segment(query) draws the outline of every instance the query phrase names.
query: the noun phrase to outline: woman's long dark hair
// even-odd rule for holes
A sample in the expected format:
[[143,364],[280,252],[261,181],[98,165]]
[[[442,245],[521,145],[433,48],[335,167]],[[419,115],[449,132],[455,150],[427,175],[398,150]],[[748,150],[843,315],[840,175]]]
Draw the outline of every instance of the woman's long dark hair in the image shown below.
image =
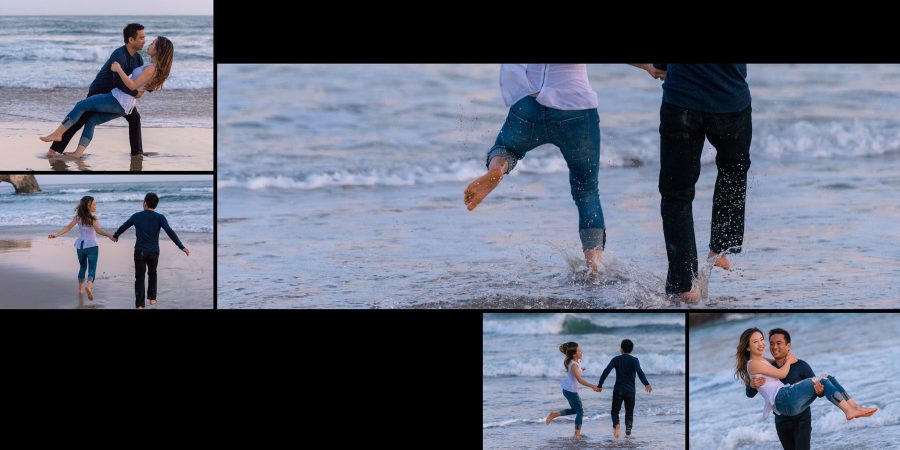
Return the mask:
[[574,357],[577,351],[578,345],[576,342],[567,342],[559,346],[559,349],[566,357],[564,364],[565,369],[568,371],[568,366]]
[[162,36],[158,36],[156,42],[156,73],[146,86],[146,90],[151,92],[162,88],[169,75],[172,65],[174,54],[174,44],[168,39]]
[[76,216],[81,224],[87,226],[92,226],[93,224],[94,217],[90,210],[90,205],[94,200],[94,198],[90,196],[84,196],[80,201],[78,206],[76,208]]
[[754,327],[746,330],[741,334],[736,350],[735,359],[736,357],[735,378],[741,379],[749,387],[751,383],[751,378],[747,367],[747,363],[750,358],[750,353],[748,349],[751,337],[755,333],[760,333],[761,336],[764,336],[763,332],[759,329]]

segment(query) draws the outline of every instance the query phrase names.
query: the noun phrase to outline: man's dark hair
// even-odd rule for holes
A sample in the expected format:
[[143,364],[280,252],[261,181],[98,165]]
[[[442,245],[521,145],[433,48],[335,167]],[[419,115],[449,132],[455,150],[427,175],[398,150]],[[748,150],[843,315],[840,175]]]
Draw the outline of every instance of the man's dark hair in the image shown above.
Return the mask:
[[129,23],[123,30],[123,35],[125,44],[129,44],[128,43],[129,38],[136,38],[138,30],[142,30],[145,28],[141,24],[135,23]]
[[159,200],[159,198],[157,194],[150,192],[152,193],[147,193],[144,200],[147,204],[148,208],[155,209],[158,204]]
[[791,343],[791,339],[790,334],[785,330],[780,328],[776,328],[769,331],[769,338],[771,339],[772,335],[776,334],[780,334],[784,335],[784,336],[786,343],[790,344]]
[[621,347],[624,352],[629,354],[632,352],[634,345],[632,341],[628,339],[624,339],[621,343]]

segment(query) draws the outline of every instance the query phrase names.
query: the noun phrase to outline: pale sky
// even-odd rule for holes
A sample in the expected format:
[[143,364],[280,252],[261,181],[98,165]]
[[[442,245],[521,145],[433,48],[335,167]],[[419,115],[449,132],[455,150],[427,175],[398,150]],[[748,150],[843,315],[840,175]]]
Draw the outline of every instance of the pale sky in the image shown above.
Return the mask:
[[159,15],[213,15],[213,0],[153,0],[146,2],[126,2],[117,0],[0,0],[0,16],[5,15],[129,15],[136,16]]
[[34,175],[40,185],[61,184],[80,184],[103,183],[150,182],[165,181],[187,181],[204,180],[213,181],[212,175]]

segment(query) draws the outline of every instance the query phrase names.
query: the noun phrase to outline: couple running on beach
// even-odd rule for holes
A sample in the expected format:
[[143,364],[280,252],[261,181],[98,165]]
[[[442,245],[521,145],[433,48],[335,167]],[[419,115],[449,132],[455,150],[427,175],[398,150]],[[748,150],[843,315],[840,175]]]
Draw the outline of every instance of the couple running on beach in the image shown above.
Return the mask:
[[583,356],[583,349],[577,342],[568,342],[560,345],[559,349],[566,357],[563,363],[567,374],[560,383],[563,395],[569,403],[570,408],[558,411],[553,411],[545,418],[545,423],[549,425],[552,420],[560,416],[575,415],[575,438],[581,437],[581,429],[584,411],[580,397],[577,391],[580,384],[590,388],[596,392],[602,392],[603,383],[612,370],[616,370],[616,380],[613,390],[611,415],[614,437],[618,439],[621,435],[619,415],[623,401],[625,406],[625,436],[631,436],[632,432],[636,390],[634,380],[636,374],[648,393],[652,392],[652,388],[641,368],[638,358],[631,355],[634,345],[630,339],[624,339],[619,346],[621,354],[611,359],[601,376],[597,386],[583,380],[582,373],[587,369],[581,366],[581,360]]
[[[93,138],[94,128],[98,125],[124,116],[129,124],[129,138],[132,156],[143,154],[141,134],[140,116],[136,107],[138,100],[147,92],[152,92],[162,88],[171,70],[174,54],[174,45],[167,37],[160,36],[153,40],[147,50],[152,60],[146,65],[138,52],[143,49],[145,41],[144,27],[136,23],[130,23],[123,30],[125,45],[115,50],[101,68],[89,88],[87,98],[78,102],[54,132],[39,139],[45,142],[53,142],[47,154],[49,158],[64,156],[80,159]],[[63,153],[72,137],[82,126],[84,127],[76,152]]]
[[114,242],[118,242],[118,237],[134,225],[136,232],[136,240],[134,253],[135,273],[135,307],[142,310],[145,306],[145,295],[144,274],[147,273],[149,278],[146,290],[146,297],[151,305],[157,304],[157,267],[160,255],[159,240],[160,229],[164,230],[173,242],[189,257],[189,249],[183,245],[169,225],[165,216],[155,211],[160,198],[153,192],[146,194],[143,204],[143,211],[134,214],[111,235],[101,227],[98,219],[94,214],[97,208],[96,202],[92,196],[83,196],[76,208],[76,215],[68,225],[57,233],[48,235],[48,238],[56,238],[68,232],[77,224],[79,229],[79,238],[74,242],[80,269],[78,274],[79,286],[79,295],[86,290],[88,298],[93,302],[93,286],[99,254],[99,246],[96,234],[107,237]]
[[[725,255],[740,253],[743,242],[746,187],[752,131],[749,87],[746,81],[746,64],[631,64],[664,81],[660,118],[660,161],[659,190],[662,196],[661,212],[669,266],[665,292],[687,302],[699,299],[699,286],[694,282],[699,272],[692,211],[692,203],[700,171],[700,159],[705,138],[715,147],[718,172],[713,200],[712,230],[707,260],[728,271],[732,265]],[[596,276],[600,271],[607,235],[598,189],[598,175],[600,164],[600,136],[597,94],[589,84],[586,64],[502,64],[500,82],[503,98],[510,111],[486,159],[487,172],[467,186],[463,199],[469,211],[475,209],[528,152],[540,145],[549,143],[559,147],[569,168],[571,192],[579,213],[579,234],[590,275]]]

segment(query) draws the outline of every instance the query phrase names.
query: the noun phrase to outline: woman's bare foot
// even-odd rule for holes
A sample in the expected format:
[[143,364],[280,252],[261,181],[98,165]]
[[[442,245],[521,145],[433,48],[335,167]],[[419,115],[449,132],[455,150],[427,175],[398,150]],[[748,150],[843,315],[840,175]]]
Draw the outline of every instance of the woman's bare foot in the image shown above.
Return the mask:
[[545,422],[548,426],[552,420],[561,415],[559,412],[551,412],[547,417],[545,421]]
[[497,187],[503,176],[503,170],[500,168],[492,168],[484,175],[469,184],[464,193],[464,201],[469,211],[475,209],[486,197],[489,193]]
[[79,282],[79,285],[78,290],[79,294],[82,294],[84,291],[84,282]]
[[856,409],[861,412],[862,412],[862,416],[859,417],[868,417],[874,414],[878,409],[879,408],[875,408],[875,407],[871,408],[860,407]]
[[586,263],[589,270],[589,276],[596,277],[600,272],[600,265],[602,261],[603,255],[603,249],[585,249],[584,252]]
[[44,137],[40,137],[41,140],[45,142],[54,142],[62,140],[62,136],[66,129],[63,125],[59,125],[57,129],[53,132]]
[[78,159],[81,158],[85,150],[85,147],[79,146],[77,150],[74,152],[64,152],[63,155],[74,158]]
[[576,429],[574,434],[574,438],[577,439],[583,438],[582,437],[581,433],[579,429]]
[[94,299],[92,291],[92,282],[89,281],[85,286],[86,292],[89,299],[91,302]]
[[620,424],[616,424],[615,427],[614,432],[614,436],[616,439],[620,438],[621,434],[620,429]]
[[721,254],[710,251],[707,258],[709,260],[715,258],[714,265],[715,267],[719,267],[727,271],[731,270],[732,264],[727,258],[725,254]]

